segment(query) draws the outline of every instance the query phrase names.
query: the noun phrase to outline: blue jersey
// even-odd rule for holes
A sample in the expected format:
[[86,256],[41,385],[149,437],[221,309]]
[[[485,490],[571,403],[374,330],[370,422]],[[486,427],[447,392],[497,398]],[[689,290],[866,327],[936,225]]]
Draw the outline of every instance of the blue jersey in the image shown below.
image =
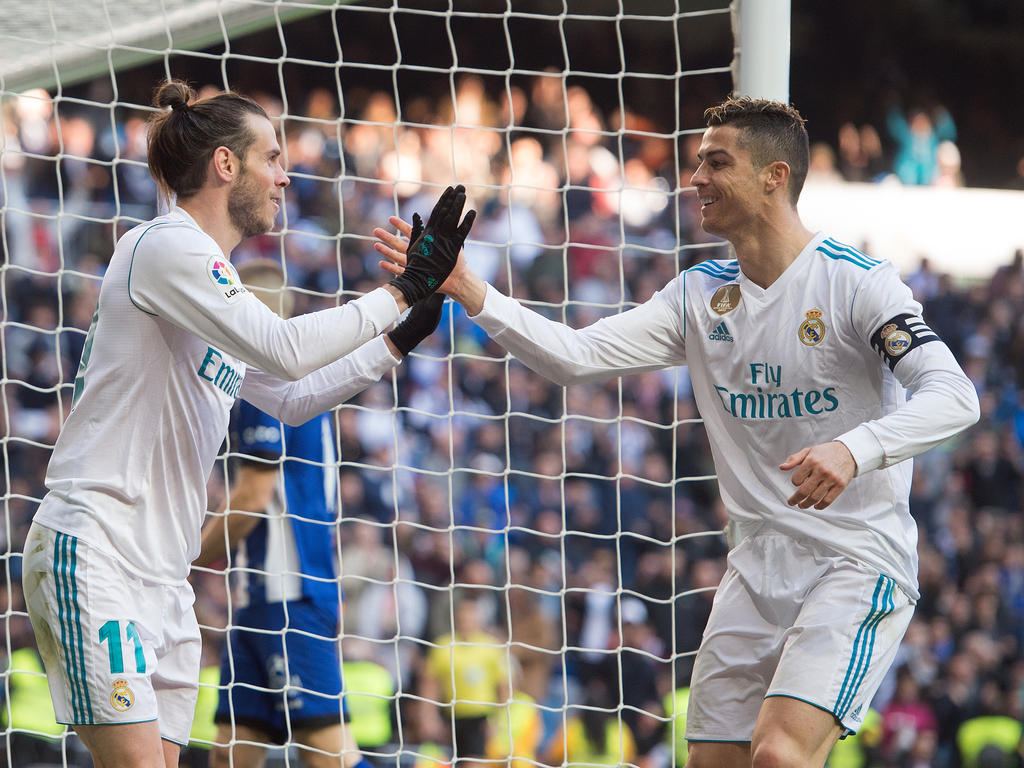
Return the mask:
[[309,598],[337,617],[341,595],[336,569],[335,541],[337,473],[335,443],[330,414],[323,414],[297,427],[287,426],[245,401],[239,401],[232,419],[232,451],[272,463],[267,465],[280,470],[280,477],[272,499],[259,523],[241,544],[248,604],[253,605]]

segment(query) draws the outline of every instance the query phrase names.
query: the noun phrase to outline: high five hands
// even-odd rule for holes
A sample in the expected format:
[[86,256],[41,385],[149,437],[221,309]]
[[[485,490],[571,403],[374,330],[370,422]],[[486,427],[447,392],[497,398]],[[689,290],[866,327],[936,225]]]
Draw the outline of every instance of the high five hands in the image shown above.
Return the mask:
[[[390,217],[388,221],[397,231],[391,232],[379,227],[372,231],[378,241],[374,245],[375,250],[384,257],[378,265],[395,276],[401,276],[415,261],[415,256],[407,255],[415,252],[417,242],[426,234],[431,222],[421,233],[419,216],[414,213],[412,225],[397,216]],[[456,252],[455,263],[437,290],[451,297],[463,305],[469,315],[473,316],[481,310],[486,292],[486,284],[466,265],[465,258]],[[467,213],[462,225],[456,229],[460,233],[457,246],[461,246],[475,217],[475,210]],[[462,185],[453,189],[449,188],[435,207],[435,213],[449,193],[465,195]],[[432,212],[431,219],[436,215]]]
[[469,210],[460,223],[466,199],[465,186],[459,185],[445,190],[434,207],[424,227],[418,214],[414,214],[412,226],[394,216],[388,220],[410,239],[408,243],[377,228],[373,233],[391,247],[382,251],[379,243],[374,246],[393,263],[380,262],[383,267],[394,274],[391,284],[401,292],[410,307],[440,288],[455,267],[464,242],[476,217],[476,210]]

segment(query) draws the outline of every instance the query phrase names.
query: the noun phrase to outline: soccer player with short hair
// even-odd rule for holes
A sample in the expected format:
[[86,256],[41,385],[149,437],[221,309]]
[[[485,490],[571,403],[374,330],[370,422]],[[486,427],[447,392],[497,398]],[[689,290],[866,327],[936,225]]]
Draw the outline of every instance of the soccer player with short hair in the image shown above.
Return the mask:
[[[177,198],[170,211],[129,231],[118,242],[105,275],[75,385],[72,408],[59,436],[45,476],[49,491],[39,506],[26,541],[23,574],[25,596],[59,721],[72,724],[98,765],[173,766],[189,736],[199,674],[200,638],[188,576],[190,563],[200,550],[200,531],[206,508],[205,485],[227,427],[230,408],[239,396],[289,424],[299,424],[344,400],[350,395],[354,376],[379,376],[396,363],[382,334],[405,309],[428,297],[449,273],[475,215],[470,211],[460,225],[465,191],[449,188],[441,197],[415,245],[411,280],[396,280],[344,305],[285,320],[246,291],[228,257],[241,239],[270,230],[288,183],[274,126],[258,103],[230,91],[196,101],[194,91],[182,81],[167,81],[157,89],[149,132],[149,168],[165,196]],[[364,356],[356,367],[344,357],[357,348]]]
[[[703,229],[730,241],[736,258],[706,261],[683,272],[645,303],[579,330],[546,319],[481,281],[461,260],[441,290],[464,305],[469,315],[501,345],[534,370],[561,384],[600,380],[631,373],[688,365],[696,403],[705,422],[734,544],[695,663],[686,734],[691,768],[762,765],[821,766],[838,738],[858,728],[906,630],[917,598],[917,530],[909,511],[910,458],[962,431],[980,417],[976,391],[946,346],[921,318],[921,308],[892,265],[803,226],[796,208],[810,158],[804,120],[793,107],[777,102],[740,96],[710,108],[692,180],[701,205]],[[386,269],[399,274],[405,261],[401,237],[375,229]],[[391,218],[401,232],[409,232],[406,222]]]

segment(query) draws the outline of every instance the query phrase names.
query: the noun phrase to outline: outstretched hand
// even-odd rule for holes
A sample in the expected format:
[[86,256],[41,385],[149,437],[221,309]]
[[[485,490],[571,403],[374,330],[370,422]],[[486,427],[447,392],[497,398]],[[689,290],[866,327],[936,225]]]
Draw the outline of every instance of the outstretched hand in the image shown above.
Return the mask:
[[415,229],[415,224],[420,218],[418,214],[413,214],[413,220],[414,224],[410,224],[398,216],[392,216],[387,220],[396,229],[397,233],[390,232],[380,227],[374,228],[373,233],[378,240],[374,245],[375,250],[386,258],[378,262],[379,266],[385,270],[395,275],[403,274],[405,268],[407,249],[412,240],[411,236]]
[[856,473],[856,462],[846,445],[837,440],[803,449],[788,457],[779,467],[783,471],[794,470],[791,482],[798,488],[788,500],[788,504],[804,509],[812,507],[819,510],[827,508],[845,489]]
[[424,227],[420,228],[417,214],[407,233],[411,240],[402,253],[404,270],[390,270],[396,275],[390,283],[400,291],[410,306],[415,304],[438,289],[444,282],[455,267],[464,242],[476,217],[476,210],[469,210],[460,223],[466,198],[464,185],[446,188],[435,205]]
[[[396,232],[391,232],[379,227],[373,230],[373,234],[379,240],[374,245],[375,250],[384,257],[379,263],[380,268],[395,275],[401,275],[406,267],[408,245],[414,241],[415,223],[418,217],[414,215],[414,223],[410,224],[397,216],[390,217],[388,221],[395,228]],[[472,270],[466,263],[465,256],[460,254],[453,270],[444,283],[438,288],[438,292],[448,295],[464,307],[468,315],[472,317],[481,311],[488,287]]]

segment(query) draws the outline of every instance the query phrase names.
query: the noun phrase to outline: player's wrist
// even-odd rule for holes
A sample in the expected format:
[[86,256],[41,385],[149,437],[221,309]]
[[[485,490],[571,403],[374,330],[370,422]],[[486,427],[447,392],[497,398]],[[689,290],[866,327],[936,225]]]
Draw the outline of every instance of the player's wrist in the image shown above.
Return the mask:
[[393,296],[397,304],[399,313],[403,312],[410,306],[403,292],[391,282],[390,282],[383,285],[382,287]]

